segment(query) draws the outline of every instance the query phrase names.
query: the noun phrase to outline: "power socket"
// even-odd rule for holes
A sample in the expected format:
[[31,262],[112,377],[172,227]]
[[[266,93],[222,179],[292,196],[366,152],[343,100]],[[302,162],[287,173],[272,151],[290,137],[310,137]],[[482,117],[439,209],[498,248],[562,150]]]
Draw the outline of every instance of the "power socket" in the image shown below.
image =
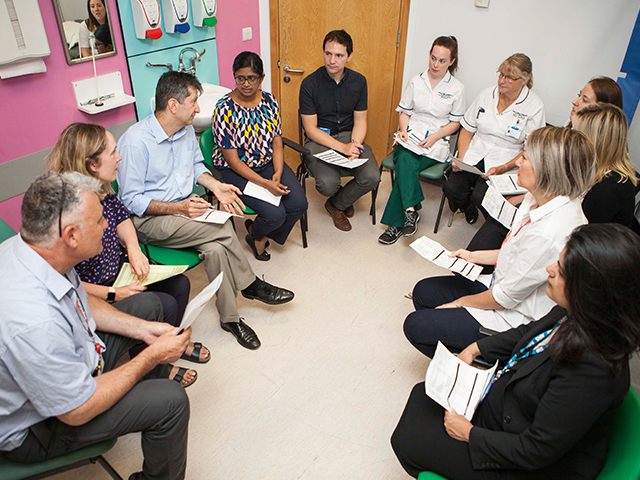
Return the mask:
[[479,8],[488,8],[489,4],[489,0],[475,0],[475,6]]
[[242,29],[242,33],[243,41],[247,41],[252,39],[252,29],[251,27],[247,27]]

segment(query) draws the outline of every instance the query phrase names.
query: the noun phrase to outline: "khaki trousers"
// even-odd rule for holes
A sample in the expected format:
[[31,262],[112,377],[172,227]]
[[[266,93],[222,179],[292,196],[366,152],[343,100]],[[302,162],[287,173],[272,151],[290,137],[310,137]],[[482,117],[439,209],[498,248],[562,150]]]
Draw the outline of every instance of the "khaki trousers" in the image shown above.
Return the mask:
[[162,247],[173,248],[193,247],[198,251],[203,261],[210,282],[222,271],[224,274],[222,284],[216,295],[216,306],[219,313],[221,322],[237,322],[239,317],[236,299],[237,291],[247,288],[254,281],[256,277],[240,244],[230,221],[222,225],[197,222],[181,217],[172,215],[139,217],[132,215],[131,218],[136,228],[148,236],[150,244]]

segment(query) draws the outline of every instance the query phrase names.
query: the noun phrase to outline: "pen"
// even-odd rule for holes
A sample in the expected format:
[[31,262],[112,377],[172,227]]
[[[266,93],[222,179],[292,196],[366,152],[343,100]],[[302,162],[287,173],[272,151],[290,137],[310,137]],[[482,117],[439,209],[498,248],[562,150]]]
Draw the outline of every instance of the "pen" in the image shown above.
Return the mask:
[[426,140],[429,134],[429,133],[428,129],[426,133],[423,141]]
[[[363,151],[364,150],[359,147],[357,145],[356,147],[361,154]],[[353,140],[352,138],[352,142],[355,143],[357,143],[354,138]]]

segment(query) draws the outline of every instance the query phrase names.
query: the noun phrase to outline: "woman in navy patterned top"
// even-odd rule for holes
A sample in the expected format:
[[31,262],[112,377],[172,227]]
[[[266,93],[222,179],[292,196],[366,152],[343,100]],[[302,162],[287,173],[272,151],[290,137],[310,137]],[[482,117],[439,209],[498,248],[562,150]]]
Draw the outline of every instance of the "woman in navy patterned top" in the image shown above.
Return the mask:
[[259,214],[254,222],[246,220],[247,233],[246,240],[258,260],[267,261],[271,257],[265,250],[269,238],[281,245],[285,242],[292,228],[304,213],[308,205],[306,197],[292,170],[284,161],[279,108],[272,94],[259,90],[264,77],[262,60],[254,52],[242,52],[235,58],[233,66],[236,88],[217,103],[212,120],[212,128],[216,146],[213,152],[213,164],[220,172],[225,182],[232,184],[244,191],[248,181],[264,188],[281,200],[278,206],[247,195],[240,196],[243,202]]
[[[139,246],[135,229],[126,208],[114,193],[110,183],[115,180],[118,162],[122,159],[117,152],[115,138],[101,126],[89,124],[73,123],[66,128],[49,156],[50,168],[61,173],[75,171],[95,177],[102,182],[104,195],[102,200],[103,214],[108,224],[102,239],[103,251],[96,256],[77,264],[76,269],[87,292],[97,297],[113,301],[115,308],[135,316],[141,309],[153,308],[159,298],[163,308],[164,321],[174,326],[180,325],[189,298],[190,284],[186,276],[178,275],[145,287],[138,284],[149,273],[149,263]],[[140,279],[129,285],[116,288],[112,286],[123,262],[120,252],[120,242],[125,245],[129,262],[133,273]],[[210,351],[205,347],[191,343],[182,357],[202,364],[210,359]],[[184,379],[195,378],[195,372],[190,369]]]

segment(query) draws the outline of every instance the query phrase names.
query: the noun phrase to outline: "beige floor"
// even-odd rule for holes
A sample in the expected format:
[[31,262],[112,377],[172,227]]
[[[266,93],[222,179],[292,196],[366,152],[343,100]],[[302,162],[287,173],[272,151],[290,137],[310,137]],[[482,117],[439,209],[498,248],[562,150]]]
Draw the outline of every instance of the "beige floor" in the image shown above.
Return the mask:
[[[239,297],[240,312],[259,335],[263,346],[255,352],[240,347],[232,336],[220,330],[214,306],[208,306],[194,325],[194,338],[212,349],[213,360],[198,368],[199,378],[188,390],[191,408],[187,478],[229,480],[409,479],[397,462],[388,441],[413,385],[423,380],[428,361],[406,341],[402,332],[403,319],[412,311],[412,303],[403,296],[423,277],[446,273],[423,259],[407,246],[413,239],[402,239],[393,246],[381,246],[376,240],[385,227],[371,224],[370,195],[358,201],[351,233],[337,230],[323,207],[324,200],[309,181],[309,248],[303,249],[298,225],[284,247],[272,245],[270,262],[257,262],[242,239],[255,272],[270,282],[296,291],[294,302],[275,308]],[[418,235],[430,235],[449,249],[466,246],[477,227],[468,225],[461,214],[457,214],[450,229],[443,220],[440,232],[433,237],[433,227],[440,198],[440,189],[424,183],[425,201]],[[106,457],[124,478],[141,468],[142,458],[137,433],[121,438]],[[52,478],[59,479],[109,479],[100,467],[92,465]],[[384,174],[377,203],[379,221],[390,189],[389,174]],[[189,272],[193,291],[199,291],[207,281],[201,265]],[[237,221],[240,238],[245,236],[244,225]]]

